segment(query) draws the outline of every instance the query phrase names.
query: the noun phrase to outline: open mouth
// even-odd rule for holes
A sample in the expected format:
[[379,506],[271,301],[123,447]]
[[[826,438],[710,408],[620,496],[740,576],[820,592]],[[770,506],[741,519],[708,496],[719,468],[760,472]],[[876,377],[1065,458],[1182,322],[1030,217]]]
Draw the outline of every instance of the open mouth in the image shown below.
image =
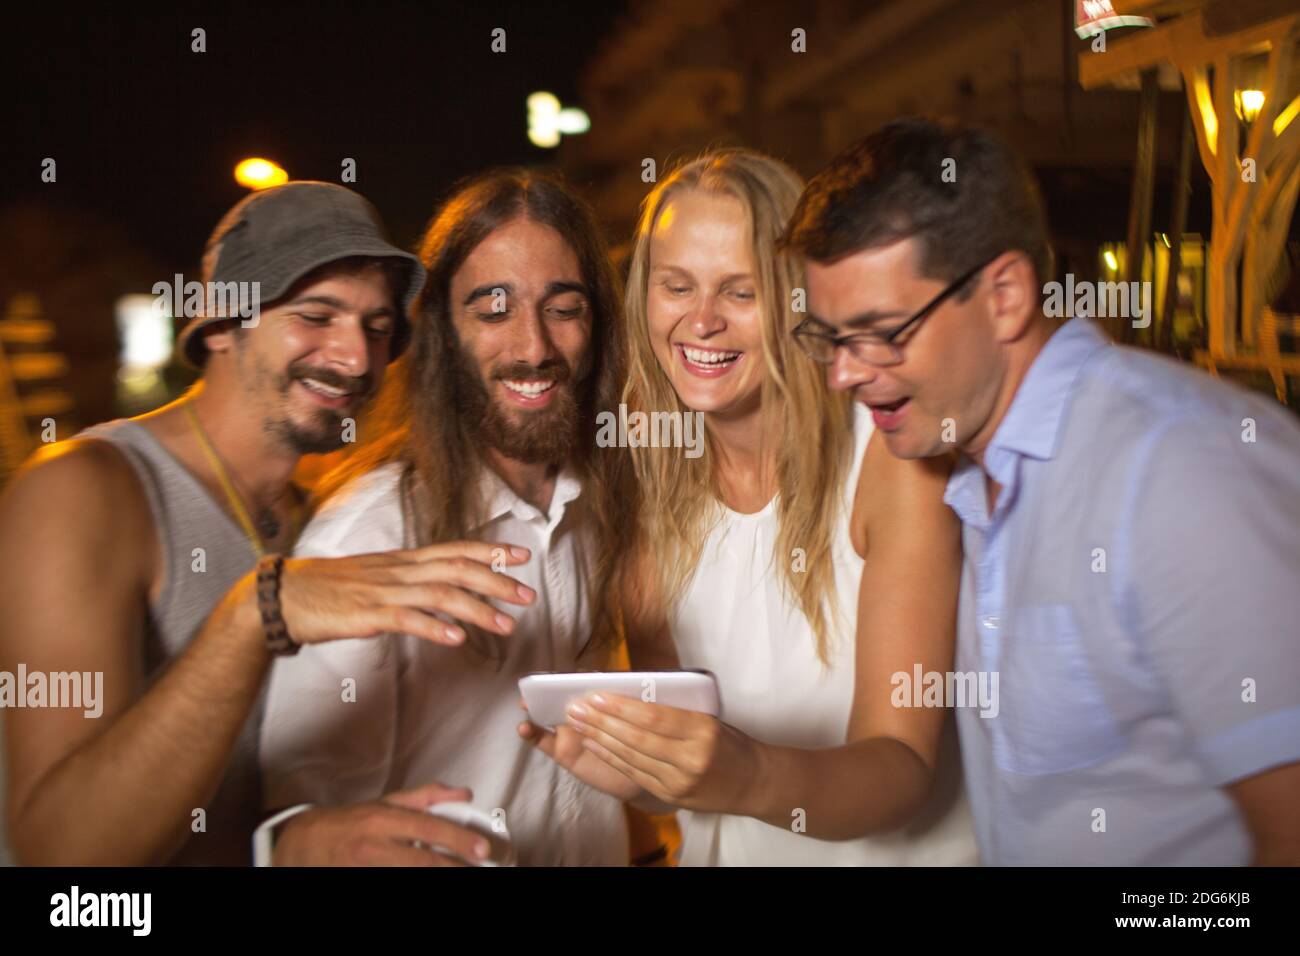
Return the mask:
[[537,380],[499,379],[500,382],[515,403],[527,407],[539,407],[549,403],[553,391],[558,383],[554,380]]
[[879,403],[863,402],[871,412],[875,425],[885,431],[893,430],[899,426],[906,409],[910,403],[910,398],[905,397],[888,403]]
[[676,343],[676,347],[686,368],[696,374],[708,377],[724,374],[736,365],[743,357],[744,351],[703,348]]
[[896,401],[888,403],[869,403],[868,407],[873,410],[878,410],[884,413],[890,413],[898,410],[911,399],[903,398]]

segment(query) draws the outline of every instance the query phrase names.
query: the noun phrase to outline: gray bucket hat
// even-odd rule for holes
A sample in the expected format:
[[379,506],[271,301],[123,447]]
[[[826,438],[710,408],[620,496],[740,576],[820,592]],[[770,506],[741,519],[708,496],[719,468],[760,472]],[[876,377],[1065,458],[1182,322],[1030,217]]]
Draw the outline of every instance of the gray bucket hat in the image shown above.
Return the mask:
[[[264,306],[281,298],[302,276],[327,263],[354,256],[398,259],[406,268],[405,288],[397,291],[402,303],[390,352],[390,361],[402,353],[410,339],[409,312],[425,281],[425,270],[417,257],[390,244],[378,212],[364,197],[342,186],[325,182],[295,181],[253,193],[234,206],[222,219],[207,241],[203,262],[204,289],[211,288],[210,283],[259,282],[259,299]],[[202,368],[207,352],[201,329],[234,316],[206,313],[191,320],[178,337],[177,353],[187,365]]]

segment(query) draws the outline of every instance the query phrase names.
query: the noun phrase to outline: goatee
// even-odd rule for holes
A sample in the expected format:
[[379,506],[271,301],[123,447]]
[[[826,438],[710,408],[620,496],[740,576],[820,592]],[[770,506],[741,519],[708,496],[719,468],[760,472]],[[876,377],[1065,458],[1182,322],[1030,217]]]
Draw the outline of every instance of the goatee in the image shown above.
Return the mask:
[[[343,429],[344,419],[355,412],[334,411],[326,408],[319,408],[313,411],[311,425],[297,422],[288,417],[269,420],[264,425],[266,431],[301,455],[329,453],[344,446]],[[328,368],[315,368],[303,362],[292,362],[283,374],[276,376],[276,387],[280,394],[287,397],[294,380],[310,377],[326,385],[348,390],[363,401],[374,391],[374,376],[368,373],[358,377],[347,376]]]

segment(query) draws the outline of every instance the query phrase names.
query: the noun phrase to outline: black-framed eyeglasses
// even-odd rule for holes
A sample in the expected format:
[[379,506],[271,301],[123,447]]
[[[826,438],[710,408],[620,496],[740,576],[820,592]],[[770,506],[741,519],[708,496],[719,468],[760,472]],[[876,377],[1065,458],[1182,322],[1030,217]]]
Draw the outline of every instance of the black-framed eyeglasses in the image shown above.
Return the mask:
[[794,328],[792,333],[803,350],[814,360],[822,364],[832,364],[839,346],[847,347],[855,359],[876,366],[898,365],[902,360],[901,348],[897,341],[909,328],[913,328],[977,275],[993,261],[994,256],[958,277],[897,328],[886,334],[867,332],[839,335],[829,332],[826,325],[813,318],[807,318]]

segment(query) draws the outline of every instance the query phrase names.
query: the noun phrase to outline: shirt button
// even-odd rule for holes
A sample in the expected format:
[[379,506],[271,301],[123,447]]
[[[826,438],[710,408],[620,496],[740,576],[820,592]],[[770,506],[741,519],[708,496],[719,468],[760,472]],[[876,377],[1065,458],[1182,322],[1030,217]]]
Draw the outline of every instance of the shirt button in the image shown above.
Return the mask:
[[984,627],[990,630],[996,630],[999,625],[999,617],[995,615],[985,615],[981,621]]

